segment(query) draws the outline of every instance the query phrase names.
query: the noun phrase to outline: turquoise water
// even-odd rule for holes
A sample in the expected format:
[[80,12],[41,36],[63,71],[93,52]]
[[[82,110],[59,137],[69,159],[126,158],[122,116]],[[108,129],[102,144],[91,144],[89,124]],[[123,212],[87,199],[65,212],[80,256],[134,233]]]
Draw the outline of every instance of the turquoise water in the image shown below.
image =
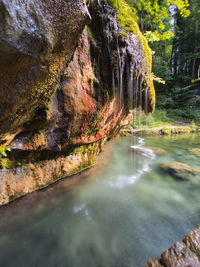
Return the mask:
[[[195,177],[194,181],[179,182],[168,175],[159,172],[160,163],[168,161],[180,161],[194,167],[200,167],[200,158],[189,150],[193,147],[200,148],[200,135],[189,135],[187,136],[161,137],[148,137],[142,138],[134,137],[120,138],[115,140],[104,149],[108,150],[112,146],[113,150],[100,156],[97,166],[79,175],[61,181],[55,185],[30,195],[0,209],[0,266],[5,267],[114,267],[142,267],[148,259],[159,255],[176,241],[180,240],[193,228],[200,222],[200,182],[200,177]],[[166,155],[157,156],[150,150],[146,150],[145,147],[160,147],[167,151]],[[139,146],[142,153],[134,151],[130,146]]]

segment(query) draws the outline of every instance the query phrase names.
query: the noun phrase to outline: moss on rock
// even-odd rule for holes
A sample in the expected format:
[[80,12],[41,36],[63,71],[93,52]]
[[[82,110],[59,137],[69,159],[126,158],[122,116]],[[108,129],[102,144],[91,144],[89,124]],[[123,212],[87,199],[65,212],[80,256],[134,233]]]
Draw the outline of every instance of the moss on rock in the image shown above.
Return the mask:
[[[154,111],[155,107],[155,92],[153,83],[152,72],[151,74],[152,66],[152,55],[151,50],[148,44],[147,40],[140,30],[137,22],[137,18],[133,11],[133,9],[123,0],[108,0],[109,4],[116,10],[117,10],[117,19],[119,26],[128,32],[137,36],[138,40],[140,43],[143,49],[143,54],[146,60],[146,73],[148,77],[148,82],[147,86],[149,87],[150,104],[152,107],[152,112]],[[125,33],[122,34],[125,35]]]

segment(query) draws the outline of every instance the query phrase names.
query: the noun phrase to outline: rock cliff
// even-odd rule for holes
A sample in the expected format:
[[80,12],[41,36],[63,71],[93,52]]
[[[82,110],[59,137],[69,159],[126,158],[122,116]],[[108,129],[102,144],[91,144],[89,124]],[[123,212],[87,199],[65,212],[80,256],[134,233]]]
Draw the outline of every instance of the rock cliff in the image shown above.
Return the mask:
[[83,1],[67,0],[48,0],[50,1],[32,0],[28,1],[22,0],[11,0],[13,1],[0,0],[0,18],[1,22],[0,29],[0,123],[0,135],[2,142],[10,142],[17,133],[29,129],[33,130],[38,128],[38,124],[44,124],[44,110],[55,90],[59,81],[61,73],[70,60],[73,54],[77,40],[85,25],[89,22],[90,16],[86,7]]
[[[132,116],[131,109],[141,106],[147,114],[154,109],[155,98],[151,74],[150,51],[137,27],[136,33],[128,31],[121,26],[117,18],[117,11],[105,1],[91,1],[89,12],[83,1],[66,1],[58,0],[45,3],[39,0],[27,2],[14,0],[8,3],[1,1],[1,10],[0,15],[3,21],[0,42],[1,77],[0,81],[1,107],[0,113],[1,161],[2,168],[0,172],[0,204],[4,204],[31,191],[41,188],[63,177],[70,175],[90,166],[96,162],[96,157],[105,141],[118,133],[121,126],[129,123]],[[92,16],[92,22],[86,27],[89,22]],[[8,146],[12,150],[6,151]]]

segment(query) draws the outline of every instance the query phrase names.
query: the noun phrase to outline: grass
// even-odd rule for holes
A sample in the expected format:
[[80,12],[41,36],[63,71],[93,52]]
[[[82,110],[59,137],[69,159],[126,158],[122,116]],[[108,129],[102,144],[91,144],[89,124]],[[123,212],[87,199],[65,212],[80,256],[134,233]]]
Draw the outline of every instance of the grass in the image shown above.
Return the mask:
[[164,126],[169,126],[174,125],[174,121],[173,121],[167,117],[167,112],[163,110],[155,110],[153,114],[146,116],[143,112],[139,111],[136,112],[136,116],[134,120],[133,119],[132,127],[135,128],[150,128]]
[[189,108],[185,108],[187,109],[168,109],[167,112],[167,116],[174,118],[174,119],[182,121],[187,123],[191,123],[192,121],[196,123],[196,124],[200,124],[200,110]]
[[[167,117],[167,111],[163,110],[156,110],[152,115],[146,116],[143,112],[139,111],[136,112],[135,119],[134,118],[131,126],[137,130],[136,133],[142,135],[167,135],[184,134],[191,133],[200,132],[200,129],[198,125],[196,125],[193,121],[191,124],[182,126],[178,126],[175,121]],[[124,136],[128,135],[133,133],[128,129],[124,129],[124,131],[121,131],[121,135]]]

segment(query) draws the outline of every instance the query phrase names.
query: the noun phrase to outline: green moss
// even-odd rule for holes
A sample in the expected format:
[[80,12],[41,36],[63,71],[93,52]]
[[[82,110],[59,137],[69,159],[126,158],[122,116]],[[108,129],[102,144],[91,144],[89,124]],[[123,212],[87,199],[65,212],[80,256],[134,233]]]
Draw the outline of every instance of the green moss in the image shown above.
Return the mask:
[[141,131],[140,134],[145,135],[149,135],[154,136],[159,135],[159,131],[154,129],[145,129]]
[[161,134],[164,135],[170,135],[171,133],[171,129],[167,128],[163,128],[162,130],[161,128]]
[[164,135],[169,135],[180,134],[193,133],[197,131],[197,127],[191,126],[184,126],[180,127],[170,128],[165,128],[161,129],[161,134]]
[[53,93],[49,99],[47,106],[45,108],[47,120],[51,119],[50,118],[50,117],[49,113],[52,101],[55,94],[60,87],[60,83],[58,83],[55,87]]
[[197,257],[200,262],[200,253],[197,251],[193,249],[190,250],[197,256]]
[[78,173],[84,170],[85,170],[90,167],[96,164],[97,160],[96,162],[96,158],[94,158],[94,159],[90,161],[86,161],[82,162],[78,168],[73,169],[73,171],[69,174],[72,175],[76,174]]
[[145,58],[146,58],[149,69],[151,72],[152,62],[151,50],[150,47],[148,45],[147,40],[143,35],[139,28],[138,23],[137,25],[137,20],[136,16],[130,6],[123,0],[108,0],[109,3],[112,7],[118,11],[117,16],[117,20],[120,26],[121,27],[125,30],[131,33],[136,35],[138,38],[143,47],[144,53]]
[[1,158],[0,160],[0,164],[3,168],[7,168],[8,169],[12,168],[12,163],[9,159],[5,158]]
[[9,201],[12,201],[17,198],[17,195],[10,195],[9,197]]
[[10,153],[11,149],[8,147],[5,146],[7,145],[1,145],[0,148],[0,167],[11,168],[11,161],[7,158],[7,154],[8,150]]
[[145,128],[141,130],[136,132],[137,134],[142,135],[170,135],[181,134],[185,134],[194,133],[199,131],[199,128],[197,127],[191,126],[173,127],[173,128],[169,126],[170,127],[164,127],[160,129],[160,127],[158,128]]
[[125,38],[126,39],[128,39],[128,33],[124,31],[120,31],[119,34],[121,36]]
[[153,111],[155,107],[155,93],[152,76],[151,72],[152,66],[152,56],[150,47],[148,45],[147,39],[145,38],[140,30],[137,22],[137,18],[135,14],[133,9],[123,0],[108,0],[109,4],[115,9],[117,10],[117,20],[120,27],[129,32],[136,35],[143,49],[143,53],[146,60],[146,73],[148,77],[148,83],[150,99],[150,105]]
[[55,182],[60,179],[64,177],[64,174],[61,170],[59,173],[58,172],[54,178],[53,182]]
[[93,35],[91,30],[89,26],[87,26],[87,29],[89,40],[92,41],[90,42],[94,44],[95,43]]

